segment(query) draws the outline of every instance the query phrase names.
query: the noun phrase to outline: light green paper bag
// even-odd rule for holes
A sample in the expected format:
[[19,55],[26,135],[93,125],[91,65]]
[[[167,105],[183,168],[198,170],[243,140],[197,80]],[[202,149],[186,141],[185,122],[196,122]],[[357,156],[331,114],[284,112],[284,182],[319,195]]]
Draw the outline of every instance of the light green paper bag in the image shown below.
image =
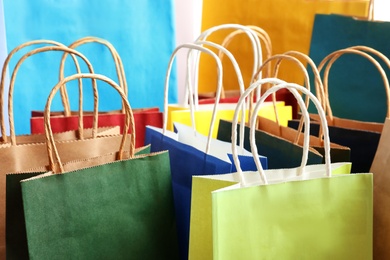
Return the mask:
[[[239,183],[232,186],[233,183],[238,183],[243,180],[249,186],[258,185],[262,183],[259,172],[245,172],[241,175],[238,173],[209,176],[193,176],[191,212],[190,240],[189,259],[213,259],[213,246],[216,246],[215,230],[212,230],[212,215],[214,217],[214,206],[220,204],[212,204],[212,196],[219,198],[219,189],[225,190],[230,188],[222,189],[225,187],[239,187]],[[289,181],[316,178],[322,178],[326,177],[326,169],[325,165],[314,165],[304,166],[305,156],[303,156],[303,166],[296,168],[288,169],[268,170],[265,174],[268,180],[273,183],[277,183]],[[351,168],[351,163],[348,162],[344,163],[331,163],[329,170],[334,174],[345,174],[349,175]],[[236,110],[235,119],[232,128],[232,140],[236,140],[236,127],[239,110]],[[248,259],[246,257],[234,255],[236,256],[230,259]],[[307,157],[308,141],[303,152]],[[308,128],[305,136],[305,140],[309,140],[308,136],[309,130]],[[251,210],[256,203],[252,201],[252,205],[247,207]],[[250,87],[241,99],[244,99],[245,95],[251,91]],[[229,215],[234,215],[235,209],[233,208]],[[300,105],[304,105],[302,98],[299,99]],[[303,115],[308,111],[303,107]],[[235,243],[234,237],[229,237],[233,242]],[[243,239],[243,243],[248,243],[247,239]],[[246,210],[244,215],[248,216],[248,210]],[[280,83],[283,81],[275,81],[272,83]],[[222,259],[228,256],[224,254]],[[300,175],[302,169],[304,173]],[[234,225],[239,226],[239,222]],[[230,230],[230,226],[225,228]],[[256,87],[255,83],[252,88]],[[311,194],[308,198],[312,198]],[[235,150],[233,148],[233,155]]]
[[[330,155],[330,146],[329,133],[324,110],[314,95],[302,87],[295,84],[284,83],[274,87],[267,91],[256,106],[255,111],[264,99],[270,94],[281,88],[286,87],[297,97],[298,90],[309,96],[315,104],[322,123],[324,138],[325,156],[324,175],[319,171],[314,172],[307,171],[308,167],[303,165],[296,177],[289,176],[290,168],[279,171],[280,176],[275,179],[271,171],[264,171],[257,162],[261,183],[253,185],[247,182],[239,166],[237,170],[240,177],[240,183],[217,191],[212,192],[213,259],[355,259],[372,259],[373,192],[372,175],[368,173],[332,175]],[[254,126],[257,119],[251,118],[251,143],[255,161],[257,152],[256,144],[254,138]],[[304,110],[305,126],[309,126],[308,113]],[[302,98],[298,102],[303,109]]]
[[212,193],[213,241],[214,259],[349,259],[372,259],[372,174],[351,174],[310,180],[288,182],[269,185],[261,185],[247,188],[229,187]]

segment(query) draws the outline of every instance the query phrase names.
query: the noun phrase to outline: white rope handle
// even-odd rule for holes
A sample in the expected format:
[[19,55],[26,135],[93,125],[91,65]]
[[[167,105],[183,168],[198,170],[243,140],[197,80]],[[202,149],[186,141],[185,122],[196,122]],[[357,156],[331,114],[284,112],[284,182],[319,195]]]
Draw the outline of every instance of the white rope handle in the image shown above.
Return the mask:
[[[215,48],[228,57],[232,64],[236,74],[240,92],[240,94],[244,93],[245,89],[244,83],[241,71],[239,66],[237,62],[232,53],[223,46],[212,42],[206,41],[198,41],[194,43],[202,46],[207,45]],[[245,116],[246,106],[244,103],[244,108],[242,111],[241,124],[240,145],[243,149],[244,143],[244,138],[245,120]],[[197,108],[196,106],[195,109],[191,109],[191,117],[194,123],[195,114],[195,110],[196,112]],[[212,114],[211,125],[215,125],[216,116],[216,112]],[[207,146],[209,147],[211,143],[212,136],[209,134],[207,142]],[[191,89],[191,85],[189,80],[187,81],[188,85],[189,83],[188,88]],[[194,133],[195,131],[195,125],[193,124]],[[222,98],[221,94],[218,98]],[[195,104],[195,106],[197,105],[199,104]],[[212,133],[212,131],[209,132]],[[222,88],[223,90],[223,85]]]
[[[213,114],[215,114],[217,110],[218,102],[219,104],[220,95],[222,88],[222,73],[223,73],[221,61],[215,53],[209,49],[198,45],[193,43],[187,43],[178,46],[173,52],[170,58],[166,75],[165,82],[164,95],[163,130],[163,134],[165,134],[167,128],[168,108],[168,95],[170,74],[172,67],[174,59],[179,50],[186,48],[190,51],[197,50],[208,54],[212,56],[215,60],[217,64],[218,83],[217,84],[217,95],[213,110]],[[212,131],[214,127],[214,122],[212,121],[210,125],[209,136],[212,136]],[[193,104],[193,100],[191,97],[190,102],[190,109],[193,110],[194,108]],[[210,143],[209,140],[206,149],[206,153],[208,153],[210,149]],[[187,64],[187,74],[189,74],[189,67]],[[192,90],[189,88],[190,96],[192,96]],[[191,123],[194,125],[194,122]]]
[[[303,72],[305,79],[304,83],[307,87],[308,90],[310,90],[310,82],[308,73],[303,63],[298,59],[290,55],[282,54],[277,54],[272,56],[263,62],[259,68],[255,75],[256,76],[264,69],[270,67],[271,63],[271,62],[275,61],[275,71],[273,77],[277,78],[278,67],[279,67],[281,62],[284,60],[288,60],[292,62],[299,67],[299,69]],[[275,92],[272,96],[272,100],[275,114],[275,118],[278,125],[280,125],[280,122],[276,104],[276,96]],[[309,101],[307,98],[307,105]]]
[[[232,134],[231,138],[232,138],[231,142],[232,146],[232,155],[238,174],[239,172],[240,179],[241,177],[240,183],[245,184],[244,180],[242,176],[242,172],[239,159],[238,158],[238,154],[236,142],[237,138],[237,131],[238,115],[245,100],[255,89],[261,89],[262,84],[277,84],[286,83],[283,80],[275,78],[264,78],[266,79],[261,79],[250,85],[246,90],[240,97],[237,103],[237,104],[232,121]],[[309,129],[305,127],[305,134],[309,135]],[[307,147],[308,150],[308,143],[304,143]],[[256,116],[252,116],[252,118],[254,117],[258,117]]]
[[[259,59],[261,58],[261,59],[258,65],[260,66],[264,61],[266,59],[270,58],[272,55],[272,46],[271,39],[267,32],[263,29],[255,25],[247,25],[247,27],[251,29],[255,32],[257,37],[259,38],[261,43],[264,45],[265,53],[265,59],[260,56]],[[232,41],[235,36],[246,32],[239,29],[232,32],[227,36],[226,36],[221,45],[225,47]],[[269,65],[267,69],[265,72],[265,77],[270,77],[270,67]],[[219,53],[219,57],[220,57],[222,61],[222,55],[223,54]],[[253,81],[254,81],[260,78],[253,77]]]
[[[256,33],[250,28],[246,26],[239,24],[223,24],[216,26],[212,27],[204,31],[200,34],[196,40],[197,41],[203,40],[204,41],[213,33],[221,30],[228,29],[240,29],[244,31],[248,36],[251,42],[253,49],[254,60],[253,71],[251,81],[252,83],[254,80],[254,76],[259,66],[259,62],[262,61],[262,52],[261,45]],[[193,60],[194,64],[195,72],[195,81],[194,86],[198,86],[199,70],[199,66],[196,65],[199,64],[199,55],[196,55]],[[194,93],[195,103],[198,103],[198,88],[196,87]]]
[[[304,174],[304,169],[307,163],[308,152],[310,137],[306,130],[310,127],[309,116],[304,102],[301,96],[298,91],[308,96],[312,101],[316,107],[321,120],[321,125],[323,130],[324,138],[325,164],[326,175],[331,178],[331,169],[330,146],[330,141],[327,122],[325,112],[321,105],[320,101],[309,91],[305,88],[297,84],[293,83],[282,83],[267,90],[257,103],[254,109],[255,113],[259,110],[260,106],[268,96],[277,91],[283,88],[289,89],[297,99],[300,107],[305,115],[305,128],[304,151],[303,158],[302,162],[305,162],[305,165],[301,165],[299,172],[299,176],[300,175]],[[252,116],[250,126],[250,139],[251,147],[254,158],[256,164],[261,177],[264,181],[265,184],[267,181],[265,173],[258,158],[257,146],[255,142],[255,130],[256,118]]]

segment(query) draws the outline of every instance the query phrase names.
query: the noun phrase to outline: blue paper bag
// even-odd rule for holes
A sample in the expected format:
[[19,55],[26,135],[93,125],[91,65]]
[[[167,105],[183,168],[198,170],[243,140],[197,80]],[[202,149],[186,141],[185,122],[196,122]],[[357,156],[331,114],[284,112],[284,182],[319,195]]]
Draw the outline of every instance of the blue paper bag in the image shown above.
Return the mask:
[[[201,175],[226,174],[236,170],[226,151],[226,158],[222,159],[199,149],[193,145],[180,141],[178,133],[167,130],[167,121],[168,101],[167,97],[171,67],[176,54],[179,50],[183,48],[200,51],[207,53],[213,57],[217,63],[219,79],[218,83],[216,103],[218,103],[221,91],[222,84],[222,66],[218,57],[210,50],[196,44],[184,44],[177,47],[171,56],[167,71],[165,84],[164,107],[164,117],[163,128],[158,128],[151,126],[146,126],[145,140],[145,144],[150,144],[151,152],[156,152],[168,150],[169,151],[172,180],[172,185],[174,200],[179,246],[180,259],[184,260],[188,258],[190,219],[192,179],[193,175]],[[239,158],[241,165],[249,170],[254,170],[256,167],[252,157],[243,156]],[[209,136],[211,136],[216,114],[217,104],[214,107],[214,120],[211,121]],[[267,167],[267,158],[261,157],[263,167]],[[189,86],[190,96],[192,96],[191,89]]]
[[[150,0],[140,1],[101,0],[59,1],[37,0],[33,1],[25,0],[3,0],[8,51],[27,41],[39,39],[50,39],[68,45],[80,38],[87,36],[95,36],[108,40],[117,50],[123,61],[128,82],[129,92],[129,100],[134,108],[162,106],[163,87],[166,68],[170,56],[175,46],[175,33],[173,0],[154,1]],[[62,54],[49,53],[28,59],[18,74],[17,84],[25,86],[14,93],[15,100],[24,100],[15,106],[16,122],[18,134],[29,133],[29,121],[31,110],[42,110],[48,95],[48,88],[44,86],[53,86],[58,80],[60,58]],[[89,45],[85,49],[80,47],[79,51],[86,55],[93,65],[96,73],[103,74],[111,78],[116,78],[115,68],[106,66],[112,60],[111,53],[97,44],[94,49]],[[120,109],[121,103],[110,89],[100,95],[114,99],[110,104],[102,104],[101,111]],[[169,98],[170,102],[177,102],[176,73],[173,69]],[[78,95],[76,90],[69,92],[71,105],[77,110]],[[65,68],[65,76],[73,74],[75,70],[69,60]],[[58,98],[53,106],[53,110],[63,110]],[[16,55],[10,63],[11,71],[18,59]],[[92,102],[85,104],[85,109],[92,109]],[[91,92],[87,85],[85,89]]]
[[[179,244],[180,254],[180,259],[187,259],[188,255],[189,237],[191,200],[192,176],[197,175],[207,175],[232,173],[236,169],[231,161],[222,160],[204,152],[190,145],[184,144],[177,140],[177,134],[167,130],[164,134],[161,128],[157,128],[147,125],[145,137],[145,143],[151,144],[151,153],[168,150],[170,158],[172,179],[172,186],[174,198],[175,210]],[[241,156],[240,159],[241,166],[249,171],[257,169],[252,157]],[[267,168],[267,157],[261,157],[262,166]]]

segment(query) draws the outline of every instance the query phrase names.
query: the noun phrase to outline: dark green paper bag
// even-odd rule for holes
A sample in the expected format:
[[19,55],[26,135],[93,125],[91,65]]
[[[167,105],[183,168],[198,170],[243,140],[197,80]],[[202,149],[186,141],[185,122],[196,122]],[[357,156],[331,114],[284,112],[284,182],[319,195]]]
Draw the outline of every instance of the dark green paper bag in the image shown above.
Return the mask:
[[[30,173],[24,173],[20,174],[16,173],[6,175],[6,248],[7,260],[15,259],[16,260],[29,259],[28,254],[26,231],[21,188],[20,181],[42,174],[44,172],[32,172]],[[145,147],[139,148],[135,151],[136,155],[150,154],[150,146]],[[115,156],[112,154],[108,154],[104,156],[108,161]],[[85,164],[85,160],[81,163]],[[95,159],[94,157],[91,161]]]
[[[178,254],[171,182],[171,175],[169,157],[167,152],[156,153],[137,156],[134,155],[135,136],[131,134],[132,144],[128,158],[124,153],[125,137],[117,153],[62,164],[60,158],[61,152],[56,148],[50,128],[49,118],[51,101],[55,92],[59,90],[60,86],[74,79],[90,77],[115,85],[112,81],[103,76],[87,74],[77,74],[64,79],[58,83],[49,96],[45,110],[46,133],[48,137],[47,145],[51,171],[45,173],[21,182],[23,206],[24,211],[29,255],[30,259],[177,259]],[[127,133],[130,123],[131,112],[129,104],[125,99],[126,116],[125,133]],[[117,159],[113,160],[114,155]]]
[[177,248],[169,159],[168,153],[164,152],[132,159],[119,161],[103,165],[62,174],[50,174],[44,177],[27,180],[21,182],[23,198],[29,253],[31,259],[176,259]]

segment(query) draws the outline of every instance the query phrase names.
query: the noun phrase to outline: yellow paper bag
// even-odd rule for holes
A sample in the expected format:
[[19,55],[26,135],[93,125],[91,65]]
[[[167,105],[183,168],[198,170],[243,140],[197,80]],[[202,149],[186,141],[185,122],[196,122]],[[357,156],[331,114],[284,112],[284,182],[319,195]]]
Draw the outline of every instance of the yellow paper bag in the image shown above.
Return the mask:
[[[191,114],[190,109],[182,106],[173,105],[169,105],[168,108],[168,125],[167,129],[173,132],[173,122],[178,122],[190,126],[192,125],[191,118]],[[208,136],[213,112],[211,105],[200,105],[200,109],[194,112],[196,130],[200,133],[204,135]],[[216,138],[218,130],[219,124],[220,119],[231,121],[233,117],[236,104],[219,104],[219,108],[216,114],[216,118],[215,123],[212,134],[212,138]],[[292,119],[292,106],[285,106],[285,102],[279,101],[281,102],[276,102],[276,107],[278,114],[279,123],[283,126],[287,126],[288,121]],[[274,121],[276,120],[275,111],[272,102],[267,102],[260,110],[258,115]],[[249,115],[246,113],[246,117]]]
[[[244,3],[239,0],[204,0],[202,14],[202,31],[206,30],[211,27],[227,23],[235,23],[258,26],[264,29],[269,35],[272,41],[272,52],[276,54],[292,50],[300,51],[308,55],[314,18],[316,13],[328,14],[335,13],[363,17],[367,17],[368,11],[369,1],[349,1],[337,0],[333,1],[315,0],[296,0],[248,1]],[[241,69],[246,87],[252,75],[253,63],[252,48],[249,42],[243,38],[242,40],[238,39],[230,44],[229,48],[239,64],[242,64]],[[216,76],[212,69],[214,65],[208,57],[202,57],[200,62],[199,87],[199,93],[206,93],[215,91]],[[290,69],[281,71],[280,77],[289,82],[296,82],[302,85],[303,77],[296,69]],[[225,67],[224,88],[228,90],[236,89],[234,75],[231,67]],[[210,35],[209,40],[220,44],[226,36],[226,32],[222,32]],[[245,35],[240,35],[236,38],[245,37]]]

